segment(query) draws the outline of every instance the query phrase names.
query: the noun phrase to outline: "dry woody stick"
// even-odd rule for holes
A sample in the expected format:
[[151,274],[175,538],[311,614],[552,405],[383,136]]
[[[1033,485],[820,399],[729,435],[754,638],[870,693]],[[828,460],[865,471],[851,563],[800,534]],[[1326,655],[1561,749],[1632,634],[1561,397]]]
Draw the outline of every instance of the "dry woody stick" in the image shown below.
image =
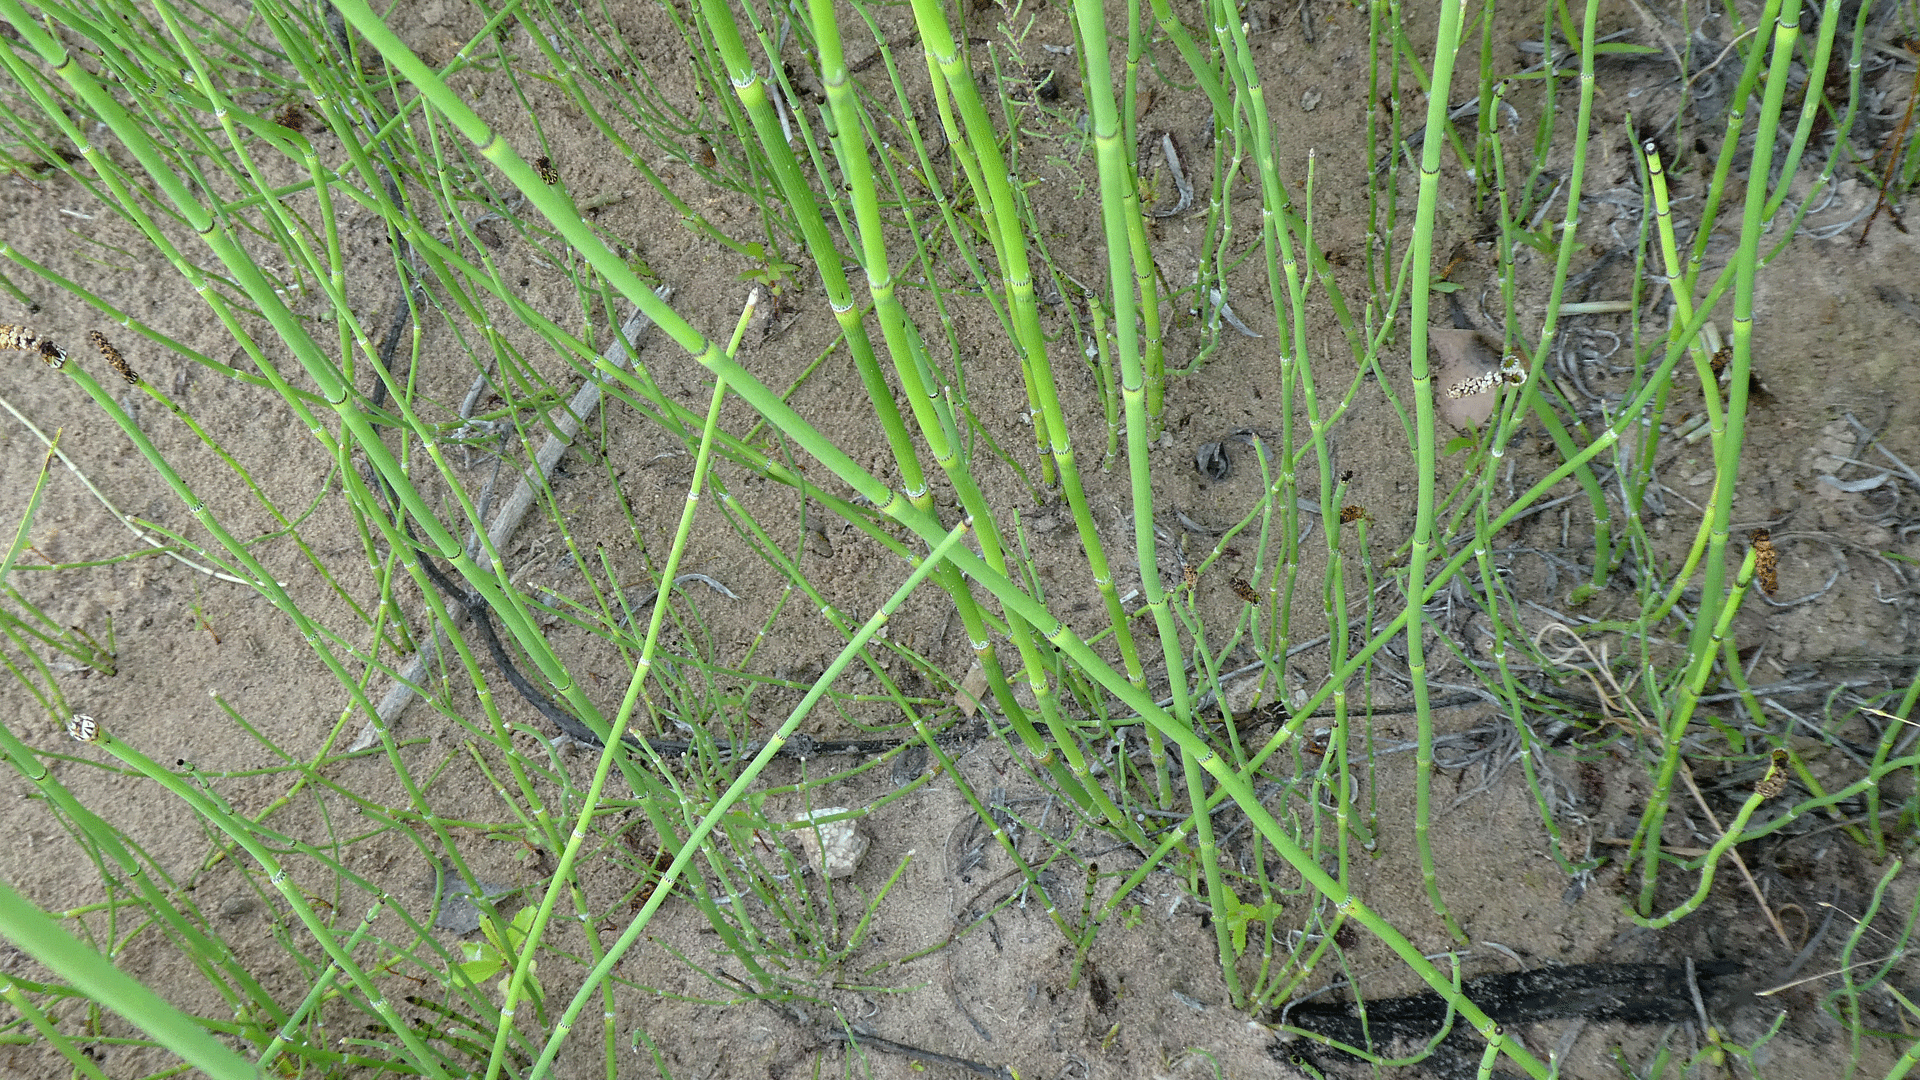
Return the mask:
[[[601,376],[597,373],[584,384],[555,423],[556,430],[537,453],[533,463],[543,483],[588,418],[598,406],[601,398]],[[444,643],[444,628],[436,628],[433,642],[420,650],[375,707],[381,723],[392,724],[414,697],[415,688],[425,684],[434,654]],[[534,479],[526,472],[488,528],[489,541],[496,550],[505,548],[534,501]],[[618,335],[602,354],[602,359],[613,367],[624,368],[632,361],[626,343],[630,341],[637,352],[643,332],[652,323],[638,310],[629,317]],[[350,753],[366,749],[378,743],[379,731],[370,717],[348,749]],[[468,550],[480,550],[477,534],[468,536]],[[663,301],[671,298],[672,290],[664,286],[655,291]]]

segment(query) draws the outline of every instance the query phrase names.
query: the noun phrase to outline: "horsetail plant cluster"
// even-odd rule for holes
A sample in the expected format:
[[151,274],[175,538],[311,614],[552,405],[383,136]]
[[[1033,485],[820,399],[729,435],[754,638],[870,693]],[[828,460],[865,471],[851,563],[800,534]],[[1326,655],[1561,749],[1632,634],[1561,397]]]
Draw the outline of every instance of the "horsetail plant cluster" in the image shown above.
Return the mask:
[[[58,292],[117,330],[98,352],[122,385],[102,384],[66,329],[9,327],[0,345],[42,357],[111,424],[194,519],[161,545],[266,598],[338,684],[346,703],[318,748],[284,745],[222,700],[218,717],[266,757],[285,792],[247,813],[188,762],[169,767],[135,723],[76,715],[34,642],[112,673],[108,648],[1,607],[9,670],[88,754],[202,823],[209,858],[174,882],[44,764],[56,751],[0,728],[7,759],[92,859],[113,912],[187,957],[233,1018],[192,1017],[143,988],[11,889],[0,890],[0,929],[62,982],[0,981],[24,1026],[86,1073],[85,1039],[61,1000],[88,995],[209,1076],[360,1070],[544,1077],[595,1004],[605,1069],[651,1038],[623,1009],[636,984],[619,972],[671,901],[691,906],[744,979],[677,955],[733,1001],[821,1002],[908,864],[865,900],[814,876],[767,836],[816,829],[772,816],[775,796],[816,801],[872,764],[819,773],[807,753],[830,722],[869,726],[889,757],[919,746],[938,766],[911,784],[952,783],[1071,948],[1074,972],[1152,874],[1169,872],[1208,910],[1226,997],[1265,1016],[1344,963],[1343,929],[1364,929],[1486,1042],[1482,1068],[1554,1073],[1422,950],[1360,896],[1361,863],[1405,827],[1437,926],[1466,946],[1432,849],[1438,666],[1455,661],[1512,737],[1554,859],[1575,877],[1599,865],[1568,836],[1542,726],[1562,720],[1644,766],[1649,794],[1627,851],[1633,921],[1657,929],[1693,914],[1739,846],[1860,797],[1874,809],[1849,834],[1880,856],[1899,847],[1879,814],[1880,781],[1920,766],[1892,723],[1869,767],[1829,792],[1751,698],[1741,728],[1700,712],[1710,685],[1745,687],[1734,617],[1774,580],[1771,542],[1734,528],[1754,357],[1756,280],[1839,169],[1857,115],[1870,5],[1824,4],[1806,35],[1799,0],[1768,0],[1729,47],[1733,107],[1690,223],[1677,223],[1659,140],[1628,132],[1641,182],[1627,375],[1614,394],[1585,403],[1553,375],[1596,140],[1597,63],[1659,50],[1601,39],[1599,3],[1544,5],[1536,21],[1548,62],[1511,71],[1495,55],[1496,4],[1351,4],[1368,42],[1363,250],[1355,258],[1325,243],[1321,154],[1283,155],[1278,94],[1246,9],[1230,1],[998,6],[998,39],[940,1],[660,4],[682,60],[649,61],[621,11],[550,3],[476,4],[451,53],[362,0],[265,0],[238,14],[193,2],[0,2],[0,153],[14,174],[69,187],[202,300],[239,352],[220,361],[8,239],[7,293]],[[1258,494],[1224,530],[1194,529],[1162,493],[1170,402],[1245,333],[1280,387],[1267,425],[1244,434]],[[1493,401],[1487,420],[1448,443],[1431,329],[1448,303],[1445,217],[1459,203],[1491,219],[1499,360],[1455,395]],[[296,421],[325,480],[314,490],[270,490],[126,350],[231,378]],[[1613,596],[1609,620],[1539,630],[1503,569],[1503,532],[1557,498],[1583,505],[1590,544],[1570,606]],[[684,273],[598,224],[601,210],[650,199],[756,286],[725,339],[710,337],[657,288]],[[833,340],[795,345],[853,368],[867,442],[837,432],[742,346],[768,310],[825,304]],[[1652,476],[1680,370],[1699,379],[1714,490],[1677,568],[1647,525]],[[682,571],[715,521],[773,570],[785,590],[744,647],[718,643]],[[886,598],[867,614],[840,608],[753,488],[856,534],[888,559]],[[643,520],[604,431],[570,410],[579,383],[692,461],[674,527]],[[250,970],[183,887],[227,864],[273,904],[297,993]],[[584,584],[563,596],[519,576],[470,455],[498,453]],[[1071,816],[1038,846],[1021,843],[1004,802],[969,783],[954,741],[976,706],[1011,762]],[[1402,438],[1413,485],[1400,547],[1339,466],[1340,435],[1372,409]],[[1663,850],[1663,819],[1706,754],[1752,770],[1758,784],[1701,857]],[[1376,684],[1391,667],[1404,674],[1415,731],[1411,823],[1377,812]],[[150,431],[175,420],[290,542],[308,596]],[[1071,521],[1074,570],[1098,597],[1084,617],[1047,593],[1031,521],[1036,498]],[[467,830],[525,845],[542,871],[510,920],[472,862]],[[584,455],[627,538],[586,536],[537,445]],[[978,684],[888,628],[923,593],[958,623]],[[816,611],[833,659],[808,678],[758,666],[786,612]],[[426,908],[359,869],[349,853],[380,838],[439,868]],[[558,165],[565,111],[633,185],[589,196]],[[1042,182],[1051,168],[1099,201],[1091,251],[1065,251]],[[466,748],[442,757],[395,722],[373,688],[398,679]],[[1205,117],[1204,152],[1140,130],[1147,100],[1185,92]],[[344,240],[357,220],[385,235],[394,290],[377,308]],[[1037,67],[1025,28],[1050,17],[1070,30],[1068,96]],[[568,293],[560,311],[533,301],[496,240],[504,228]],[[350,569],[301,537],[322,504],[349,522],[360,564]],[[1180,212],[1200,225],[1191,281],[1170,277],[1158,222]],[[625,674],[611,708],[561,634],[577,633]],[[436,787],[449,769],[481,775],[497,806],[448,809]],[[1455,598],[1486,618],[1487,643],[1450,640],[1433,607]],[[449,947],[434,925],[456,903],[475,907],[485,943]],[[1534,430],[1554,461],[1516,491],[1514,446]],[[570,778],[554,727],[595,755],[585,784]],[[464,399],[430,365],[450,351],[474,368]],[[1603,705],[1581,713],[1541,681],[1599,687]],[[1015,428],[990,415],[997,381],[1025,402]],[[746,706],[786,694],[784,718],[750,731]],[[345,777],[357,754],[385,762],[379,791]],[[502,678],[553,725],[516,725]],[[1202,598],[1206,577],[1234,576],[1231,612]],[[365,833],[297,810],[350,804]],[[629,876],[613,899],[591,873],[604,860]],[[347,1013],[374,1028],[341,1042],[326,1022]],[[1881,711],[1904,719],[1920,696],[1920,677]],[[24,523],[0,578],[27,572]],[[1885,968],[1828,1003],[1848,1014]],[[1800,91],[1846,72],[1846,100]],[[1096,865],[1075,835],[1127,852]],[[745,211],[723,217],[686,177]],[[1626,655],[1580,665],[1602,638]],[[1324,643],[1313,677],[1291,658]],[[1531,146],[1504,116],[1534,117]],[[1708,258],[1716,228],[1738,245]]]

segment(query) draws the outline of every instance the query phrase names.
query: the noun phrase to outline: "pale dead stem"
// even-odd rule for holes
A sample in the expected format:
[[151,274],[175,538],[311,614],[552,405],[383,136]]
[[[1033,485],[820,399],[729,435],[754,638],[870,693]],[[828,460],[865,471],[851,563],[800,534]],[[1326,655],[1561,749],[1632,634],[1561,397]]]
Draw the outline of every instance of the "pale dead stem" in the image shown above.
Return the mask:
[[[602,395],[602,380],[611,377],[597,371],[585,381],[564,412],[553,419],[553,430],[533,459],[533,468],[522,472],[518,483],[488,528],[488,539],[494,550],[505,550],[535,500],[535,471],[542,486],[587,419],[598,408]],[[432,641],[422,647],[385,692],[375,709],[378,720],[369,717],[346,752],[352,753],[370,748],[379,742],[379,725],[392,725],[416,694],[419,687],[427,685],[434,657],[447,641],[445,627],[436,627]],[[613,368],[625,368],[631,360],[628,343],[637,351],[644,331],[652,325],[636,310],[602,354],[603,361]],[[467,542],[469,553],[482,551],[476,529]],[[671,297],[671,289],[663,287],[655,291],[663,300]]]
[[[1660,744],[1663,740],[1662,732],[1641,713],[1624,687],[1616,681],[1607,662],[1606,648],[1603,643],[1598,654],[1565,624],[1556,622],[1545,626],[1534,636],[1534,645],[1544,656],[1549,655],[1543,640],[1557,631],[1573,641],[1573,646],[1550,656],[1551,661],[1585,674],[1601,703],[1603,713],[1609,721]],[[1727,851],[1782,944],[1791,950],[1794,946],[1735,847],[1729,846]],[[1699,790],[1687,762],[1682,756],[1678,761],[1681,775],[1690,793],[1718,836],[1724,835],[1724,829]],[[1584,654],[1595,670],[1582,669],[1569,662],[1576,654]],[[1631,717],[1631,722],[1617,710],[1621,705]]]

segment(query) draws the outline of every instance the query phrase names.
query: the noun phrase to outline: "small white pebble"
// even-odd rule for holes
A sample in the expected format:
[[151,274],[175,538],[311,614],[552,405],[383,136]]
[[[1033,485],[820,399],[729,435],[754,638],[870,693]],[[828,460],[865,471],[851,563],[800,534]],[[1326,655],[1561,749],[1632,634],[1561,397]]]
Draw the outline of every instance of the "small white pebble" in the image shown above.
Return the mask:
[[823,872],[828,879],[848,878],[855,873],[871,846],[871,839],[859,829],[857,822],[851,819],[825,822],[816,826],[808,823],[849,813],[847,807],[823,807],[794,819],[801,826],[792,832],[800,849],[802,861],[810,871]]

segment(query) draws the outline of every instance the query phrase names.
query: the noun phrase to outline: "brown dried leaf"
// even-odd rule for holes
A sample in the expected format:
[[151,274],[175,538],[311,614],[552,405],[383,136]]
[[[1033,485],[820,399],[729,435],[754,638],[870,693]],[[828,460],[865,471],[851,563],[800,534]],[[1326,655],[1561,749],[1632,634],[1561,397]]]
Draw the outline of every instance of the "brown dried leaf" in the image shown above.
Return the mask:
[[988,684],[988,680],[982,664],[976,659],[952,699],[954,704],[959,707],[968,718],[972,718],[982,705]]

